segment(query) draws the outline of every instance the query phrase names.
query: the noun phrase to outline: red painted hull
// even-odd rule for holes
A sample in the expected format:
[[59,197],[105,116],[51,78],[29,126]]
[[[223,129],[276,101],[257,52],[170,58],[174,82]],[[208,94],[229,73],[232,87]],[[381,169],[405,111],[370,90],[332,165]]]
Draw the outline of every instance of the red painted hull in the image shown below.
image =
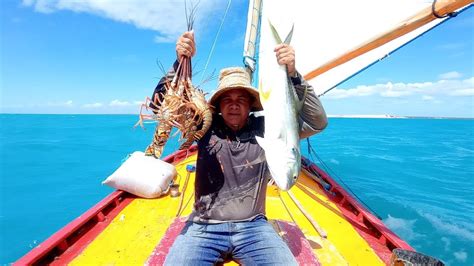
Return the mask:
[[[115,191],[101,201],[85,213],[70,223],[15,262],[14,265],[33,265],[56,264],[61,265],[66,264],[76,257],[91,242],[104,230],[117,215],[122,210],[136,197],[123,191]],[[358,232],[363,236],[378,255],[385,263],[389,263],[390,257],[393,249],[398,248],[409,250],[414,250],[406,242],[402,240],[386,227],[382,222],[366,209],[326,173],[313,163],[308,163],[308,160],[304,160],[303,167],[308,171],[318,176],[331,186],[328,191],[323,189],[329,198],[342,210],[343,214]],[[163,159],[171,164],[182,160],[188,156],[197,152],[197,147],[193,146],[187,151],[179,151]]]

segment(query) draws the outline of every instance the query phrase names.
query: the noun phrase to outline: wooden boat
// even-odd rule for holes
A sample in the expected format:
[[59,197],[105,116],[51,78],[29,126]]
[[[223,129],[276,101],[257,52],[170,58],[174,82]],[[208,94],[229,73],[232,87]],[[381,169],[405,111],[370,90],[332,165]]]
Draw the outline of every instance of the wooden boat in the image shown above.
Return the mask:
[[[157,199],[148,199],[138,198],[123,191],[115,191],[82,215],[70,223],[18,260],[14,265],[68,265],[120,265],[143,264],[158,265],[162,264],[170,246],[184,225],[185,217],[191,213],[194,194],[194,174],[190,166],[195,164],[197,147],[193,146],[187,151],[179,151],[167,156],[164,160],[175,165],[178,172],[179,195],[174,197],[169,193]],[[296,185],[288,192],[280,192],[275,185],[268,185],[266,205],[267,217],[272,223],[275,229],[286,242],[301,265],[339,265],[343,264],[380,265],[388,264],[394,249],[414,250],[409,245],[390,230],[376,217],[359,203],[326,173],[309,160],[303,159],[303,170]]]
[[[141,264],[158,265],[162,264],[171,245],[183,227],[186,217],[191,213],[194,194],[194,179],[193,166],[196,160],[196,145],[185,151],[178,151],[163,159],[175,165],[178,172],[177,191],[155,199],[143,199],[122,191],[114,192],[18,260],[14,265],[61,265],[65,264],[78,265],[120,265]],[[307,159],[303,159],[303,169],[295,186],[288,192],[282,192],[274,185],[268,185],[266,204],[267,216],[276,231],[286,242],[300,265],[375,265],[396,264],[405,260],[434,265],[443,265],[438,260],[412,252],[413,248],[395,234],[319,167]],[[362,44],[341,54],[339,50],[311,48],[315,51],[323,51],[328,56],[340,55],[326,62],[321,54],[307,57],[313,65],[304,65],[302,73],[309,82],[317,82],[323,94],[353,74],[436,25],[434,13],[444,16],[472,4],[472,0],[440,0],[440,6],[423,10],[389,31],[382,33]],[[260,5],[260,0],[250,1],[248,30],[244,57],[246,61],[256,56],[254,42],[257,34],[253,31],[258,23],[251,19],[260,17],[255,6]],[[358,12],[349,11],[355,16],[361,16]],[[305,51],[302,45],[296,51]],[[246,65],[255,65],[251,60]],[[406,37],[412,31],[418,32]],[[323,1],[328,4],[334,1]],[[230,260],[227,264],[236,263]]]

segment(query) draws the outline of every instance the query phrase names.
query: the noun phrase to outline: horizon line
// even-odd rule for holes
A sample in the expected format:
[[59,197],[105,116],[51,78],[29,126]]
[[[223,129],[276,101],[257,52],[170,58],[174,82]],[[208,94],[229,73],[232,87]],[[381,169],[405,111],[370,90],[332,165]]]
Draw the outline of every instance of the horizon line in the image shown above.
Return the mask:
[[[435,119],[461,119],[474,120],[474,115],[473,117],[451,116],[440,116],[418,115],[402,115],[380,114],[327,114],[327,118],[348,118],[371,119],[414,119],[418,118]],[[0,115],[138,115],[139,114],[129,113],[16,113],[0,112]]]

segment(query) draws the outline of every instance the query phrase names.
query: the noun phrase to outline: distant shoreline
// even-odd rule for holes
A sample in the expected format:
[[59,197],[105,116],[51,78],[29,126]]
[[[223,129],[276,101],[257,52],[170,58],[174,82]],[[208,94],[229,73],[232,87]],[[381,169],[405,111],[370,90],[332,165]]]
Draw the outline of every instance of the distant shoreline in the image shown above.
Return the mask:
[[[466,120],[474,120],[474,117],[440,117],[434,116],[436,117],[428,116],[405,116],[387,115],[389,114],[381,115],[359,115],[361,114],[353,115],[332,115],[330,114],[326,116],[329,118],[346,118],[369,119],[443,119]],[[0,115],[50,115],[69,116],[73,115],[74,116],[79,115],[79,116],[83,115],[87,116],[92,115],[101,115],[99,116],[110,115],[114,116],[117,115],[123,115],[138,116],[138,114],[122,113],[123,114],[118,113],[110,114],[105,113],[103,114],[98,114],[76,113],[67,114],[51,113],[46,113],[42,114],[38,113],[0,113]]]
[[473,120],[474,118],[474,117],[448,117],[428,116],[406,116],[386,115],[328,115],[328,118],[354,118],[369,119],[367,118],[374,119],[456,119],[469,120]]

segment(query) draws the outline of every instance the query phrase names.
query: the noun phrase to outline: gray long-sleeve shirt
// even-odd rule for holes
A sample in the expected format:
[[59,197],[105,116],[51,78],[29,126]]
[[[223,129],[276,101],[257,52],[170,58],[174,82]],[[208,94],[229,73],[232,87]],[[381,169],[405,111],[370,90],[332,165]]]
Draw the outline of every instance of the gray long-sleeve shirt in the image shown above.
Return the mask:
[[[270,176],[266,162],[261,163],[248,167],[240,167],[255,160],[264,152],[256,141],[255,136],[264,137],[264,117],[257,117],[250,115],[247,124],[239,131],[235,132],[226,126],[221,116],[215,114],[210,128],[198,143],[198,156],[196,165],[195,196],[194,209],[190,219],[196,222],[209,223],[217,223],[229,221],[243,221],[250,220],[261,214],[265,214],[265,205],[266,189]],[[290,78],[301,101],[306,88],[307,93],[302,109],[299,115],[299,120],[301,127],[300,138],[306,138],[323,130],[327,124],[327,117],[322,105],[311,86],[298,73],[296,78]],[[164,90],[164,78],[172,79],[179,63],[175,62],[166,77],[162,78],[155,89],[152,98],[157,94],[161,99],[161,94]]]
[[[264,151],[256,141],[255,136],[264,137],[264,117],[257,117],[250,115],[247,124],[236,133],[224,124],[223,118],[219,115],[214,115],[212,124],[210,129],[198,143],[198,153],[195,186],[195,200],[194,209],[190,219],[196,222],[207,223],[217,223],[229,221],[243,221],[250,220],[261,214],[265,214],[265,206],[266,188],[270,175],[266,162],[261,163],[248,167],[241,167],[247,163],[256,160]],[[302,126],[300,137],[305,138],[319,132],[325,128],[327,124],[326,114],[312,87],[298,75],[296,78],[291,78],[297,93],[301,100],[306,87],[307,93],[299,119]]]

